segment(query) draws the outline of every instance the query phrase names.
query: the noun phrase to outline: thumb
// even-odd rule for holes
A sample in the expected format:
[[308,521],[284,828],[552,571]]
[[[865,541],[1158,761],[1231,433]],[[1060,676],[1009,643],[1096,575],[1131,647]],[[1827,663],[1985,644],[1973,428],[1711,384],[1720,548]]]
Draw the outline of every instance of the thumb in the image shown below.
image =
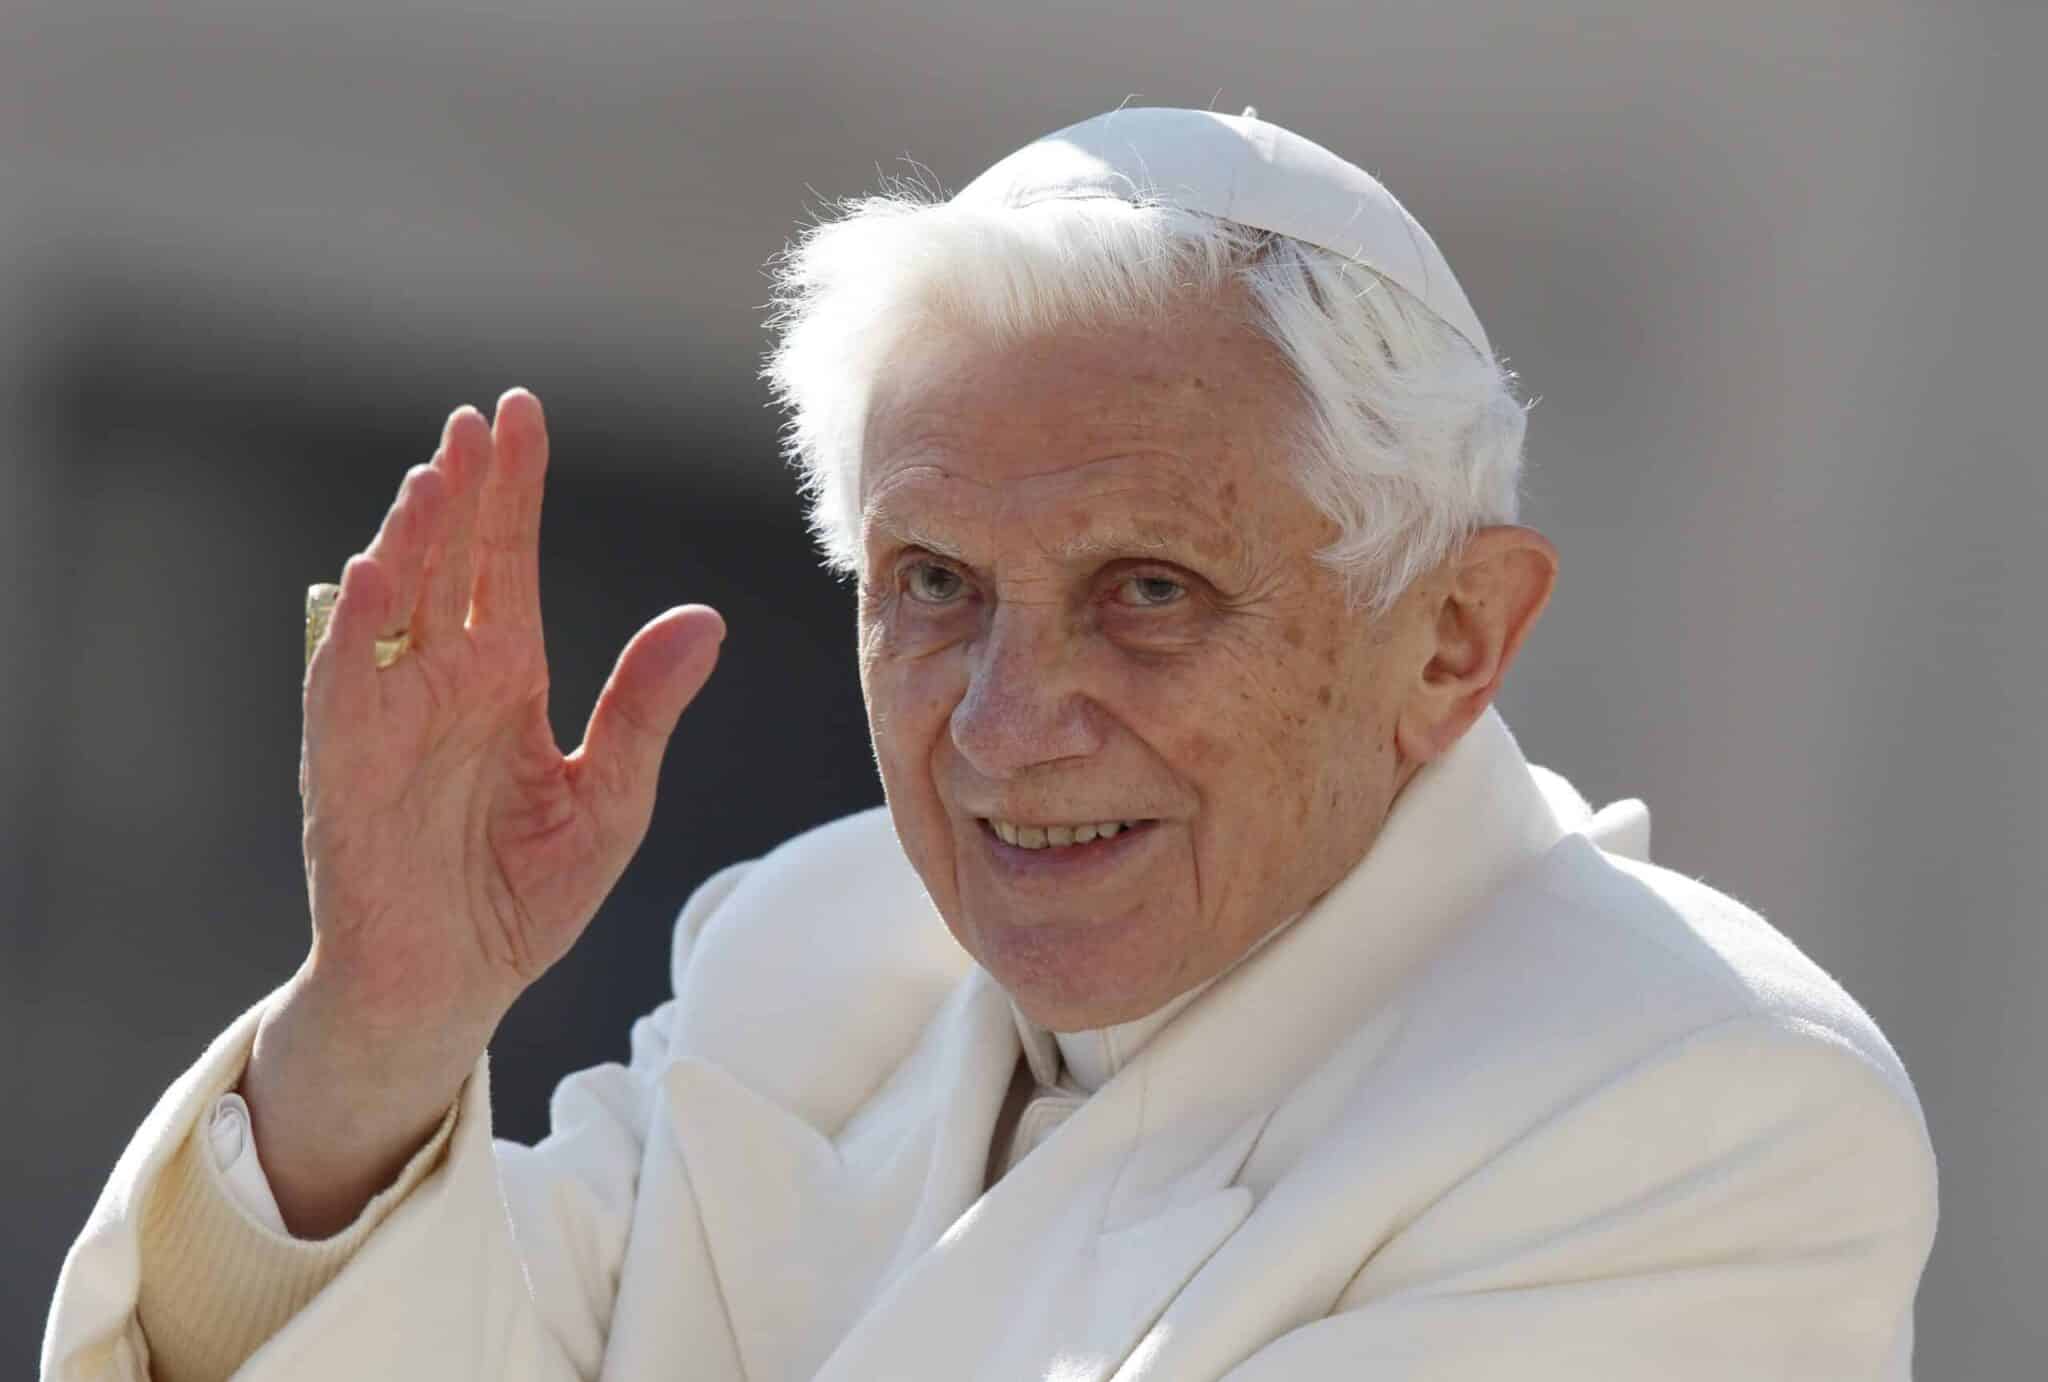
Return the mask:
[[708,606],[693,605],[674,608],[644,626],[626,645],[592,712],[582,746],[567,760],[579,792],[607,834],[626,834],[637,843],[649,820],[662,754],[683,711],[702,688],[715,665],[725,630],[723,619]]

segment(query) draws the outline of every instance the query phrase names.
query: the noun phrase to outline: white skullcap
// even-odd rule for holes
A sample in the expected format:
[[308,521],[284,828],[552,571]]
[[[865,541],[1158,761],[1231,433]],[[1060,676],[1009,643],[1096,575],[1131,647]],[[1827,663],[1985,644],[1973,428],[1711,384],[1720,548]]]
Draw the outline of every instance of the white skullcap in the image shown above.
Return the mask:
[[1254,109],[1235,117],[1211,111],[1163,108],[1127,108],[1110,112],[1044,136],[995,163],[955,196],[954,201],[1020,207],[1052,199],[1105,197],[1161,203],[1301,240],[1361,263],[1404,289],[1491,359],[1485,331],[1438,247],[1420,223],[1374,177],[1307,138],[1257,118]]

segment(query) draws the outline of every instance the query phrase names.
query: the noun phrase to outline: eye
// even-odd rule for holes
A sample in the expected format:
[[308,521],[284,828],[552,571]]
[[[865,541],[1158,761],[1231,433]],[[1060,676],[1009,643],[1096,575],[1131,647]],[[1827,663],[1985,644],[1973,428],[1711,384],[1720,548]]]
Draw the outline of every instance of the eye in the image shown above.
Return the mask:
[[1150,574],[1130,577],[1118,586],[1119,600],[1123,603],[1141,608],[1158,607],[1173,604],[1186,596],[1186,587],[1176,580],[1165,576]]
[[966,583],[958,572],[932,561],[920,560],[908,566],[904,573],[905,589],[912,598],[922,603],[940,605],[951,603],[965,591]]

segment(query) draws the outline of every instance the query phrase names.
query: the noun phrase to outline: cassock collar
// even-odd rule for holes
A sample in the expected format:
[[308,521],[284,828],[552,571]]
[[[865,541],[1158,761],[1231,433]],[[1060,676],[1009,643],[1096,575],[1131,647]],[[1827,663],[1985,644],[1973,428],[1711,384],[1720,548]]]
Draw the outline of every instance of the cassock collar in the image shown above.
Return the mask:
[[1144,1017],[1108,1027],[1056,1034],[1027,1018],[1012,999],[1011,1009],[1029,1069],[1040,1088],[1065,1088],[1088,1096],[1103,1086],[1160,1030],[1213,983],[1213,979],[1179,995]]
[[[1324,897],[1345,893],[1347,905],[1377,911],[1396,909],[1417,923],[1428,923],[1478,904],[1518,865],[1552,846],[1567,830],[1554,807],[1558,789],[1536,779],[1499,712],[1490,707],[1449,752],[1417,773],[1396,800],[1379,835],[1360,862]],[[1160,1031],[1223,976],[1219,975],[1179,995],[1144,1017],[1103,1028],[1055,1034],[1031,1020],[1011,1001],[1012,1014],[1032,1078],[1043,1089],[1064,1088],[1086,1096],[1101,1088]],[[1236,968],[1293,925],[1298,917],[1273,928],[1230,967]]]

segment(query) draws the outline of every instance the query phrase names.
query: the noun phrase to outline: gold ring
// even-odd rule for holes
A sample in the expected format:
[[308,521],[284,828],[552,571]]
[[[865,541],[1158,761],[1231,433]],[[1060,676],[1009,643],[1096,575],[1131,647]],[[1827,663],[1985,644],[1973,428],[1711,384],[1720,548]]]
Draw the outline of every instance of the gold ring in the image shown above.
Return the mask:
[[[332,583],[317,583],[308,587],[306,597],[305,654],[308,665],[326,630],[341,592],[340,586]],[[375,661],[379,668],[389,667],[410,649],[410,632],[402,632],[394,637],[377,639],[375,643]]]

